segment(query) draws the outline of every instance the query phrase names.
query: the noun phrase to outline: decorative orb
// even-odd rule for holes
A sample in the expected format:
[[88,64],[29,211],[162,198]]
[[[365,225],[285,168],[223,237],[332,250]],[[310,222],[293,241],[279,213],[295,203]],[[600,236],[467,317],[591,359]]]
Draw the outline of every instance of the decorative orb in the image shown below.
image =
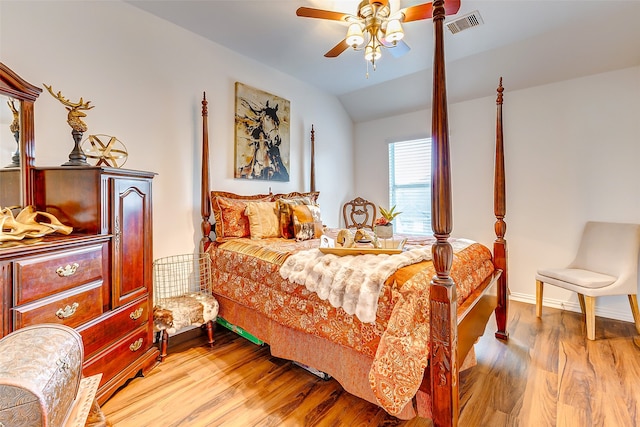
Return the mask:
[[128,157],[128,153],[124,144],[114,136],[100,134],[95,135],[90,135],[82,143],[81,148],[88,160],[92,160],[95,166],[104,165],[119,168],[125,164]]

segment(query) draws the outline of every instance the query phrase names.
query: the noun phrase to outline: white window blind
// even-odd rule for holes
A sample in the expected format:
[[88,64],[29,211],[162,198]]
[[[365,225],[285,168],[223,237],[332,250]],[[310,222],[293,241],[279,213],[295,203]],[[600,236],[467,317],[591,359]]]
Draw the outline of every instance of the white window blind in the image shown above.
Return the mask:
[[417,140],[401,141],[389,144],[389,163],[390,207],[396,206],[396,210],[403,213],[393,220],[395,232],[419,235],[432,234],[431,223],[431,139],[415,139]]

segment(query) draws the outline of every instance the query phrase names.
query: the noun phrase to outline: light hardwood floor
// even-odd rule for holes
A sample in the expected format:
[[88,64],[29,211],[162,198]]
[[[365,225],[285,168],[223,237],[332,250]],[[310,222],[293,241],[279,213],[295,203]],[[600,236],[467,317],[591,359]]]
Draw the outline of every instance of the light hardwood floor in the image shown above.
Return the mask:
[[[491,320],[485,334],[476,345],[478,365],[461,374],[461,426],[606,426],[619,427],[640,425],[640,339],[631,323],[596,318],[596,341],[587,341],[582,315],[544,307],[542,320],[535,318],[535,306],[512,301],[509,319],[510,340],[506,343],[494,339],[495,321]],[[333,380],[323,381],[287,361],[272,357],[267,347],[259,347],[217,325],[215,346],[209,349],[202,336],[186,333],[182,343],[179,336],[173,337],[168,357],[145,378],[136,378],[104,404],[102,409],[115,427],[224,426],[431,426],[430,420],[418,419],[405,422],[397,420],[375,406],[348,394]]]

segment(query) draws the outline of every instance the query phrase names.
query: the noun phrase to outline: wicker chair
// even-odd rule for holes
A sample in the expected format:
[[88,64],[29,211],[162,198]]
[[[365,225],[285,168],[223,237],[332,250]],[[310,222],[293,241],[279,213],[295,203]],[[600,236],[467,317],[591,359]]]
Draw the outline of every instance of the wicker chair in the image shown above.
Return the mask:
[[160,350],[159,361],[162,361],[167,354],[169,335],[177,334],[187,328],[195,326],[206,328],[208,337],[208,343],[213,346],[213,324],[216,320],[218,312],[218,301],[212,296],[211,277],[211,260],[208,254],[187,254],[166,257],[155,260],[153,264],[154,294],[154,305],[153,309],[154,327],[156,334],[156,341],[160,343]]

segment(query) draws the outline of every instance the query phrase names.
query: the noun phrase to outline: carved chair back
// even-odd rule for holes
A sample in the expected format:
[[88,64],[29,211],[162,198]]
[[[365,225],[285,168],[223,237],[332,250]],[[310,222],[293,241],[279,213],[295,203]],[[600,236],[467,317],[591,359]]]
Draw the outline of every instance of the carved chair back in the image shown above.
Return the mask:
[[347,228],[367,228],[373,230],[377,212],[376,206],[371,202],[360,197],[356,197],[356,198],[348,202],[343,205],[343,216],[346,229]]

